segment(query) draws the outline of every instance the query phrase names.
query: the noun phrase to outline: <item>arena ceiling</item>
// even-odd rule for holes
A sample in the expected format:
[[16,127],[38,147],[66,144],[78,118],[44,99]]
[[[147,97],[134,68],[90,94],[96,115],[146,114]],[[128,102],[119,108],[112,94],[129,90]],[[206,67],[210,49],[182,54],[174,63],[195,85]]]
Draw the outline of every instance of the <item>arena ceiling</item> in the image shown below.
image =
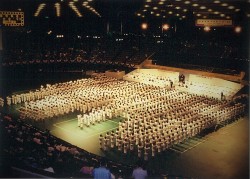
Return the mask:
[[188,13],[190,12],[197,18],[209,18],[232,19],[237,14],[241,12],[246,17],[250,18],[250,1],[240,0],[235,1],[233,0],[2,0],[0,4],[0,10],[3,11],[9,10],[14,11],[24,11],[29,16],[38,17],[62,17],[69,16],[81,18],[91,18],[95,17],[100,18],[108,18],[131,15],[142,19],[149,18],[161,18],[166,19],[174,17],[181,20],[186,18]]

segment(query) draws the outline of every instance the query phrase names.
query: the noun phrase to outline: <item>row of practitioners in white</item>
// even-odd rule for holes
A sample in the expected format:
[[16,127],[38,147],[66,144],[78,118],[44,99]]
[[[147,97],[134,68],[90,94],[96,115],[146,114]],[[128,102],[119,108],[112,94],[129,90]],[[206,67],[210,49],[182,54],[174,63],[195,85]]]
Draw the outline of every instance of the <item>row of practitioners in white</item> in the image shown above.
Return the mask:
[[164,76],[157,74],[153,74],[149,72],[147,73],[141,73],[140,71],[136,71],[136,70],[128,74],[123,78],[130,81],[133,81],[142,83],[156,86],[165,87],[171,88],[178,80],[178,76],[176,75],[177,76],[170,75],[172,76]]
[[[148,89],[155,88],[150,86],[145,85],[141,85],[137,83],[124,81],[115,80],[115,79],[102,76],[94,79],[90,79],[80,80],[73,82],[65,84],[63,89],[60,86],[60,92],[50,95],[46,96],[42,99],[34,101],[26,102],[19,110],[22,118],[30,118],[36,120],[43,120],[77,111],[83,112],[83,114],[91,112],[92,108],[96,108],[104,106],[110,103],[118,98],[125,98],[130,95],[137,91],[138,91],[142,88]],[[79,85],[79,81],[83,82]]]
[[193,92],[197,94],[202,95],[206,94],[207,96],[214,97],[220,99],[221,99],[221,95],[223,92],[224,98],[231,98],[240,88],[240,86],[236,87],[234,85],[224,86],[219,83],[218,84],[214,84],[211,78],[211,83],[209,84],[204,82],[199,79],[200,81],[192,81],[185,80],[183,84],[183,82],[179,82],[178,77],[178,73],[169,74],[165,74],[165,76],[161,76],[165,73],[161,74],[154,74],[153,72],[149,71],[140,72],[139,70],[135,70],[124,77],[124,79],[131,81],[141,82],[142,83],[154,85],[164,87],[171,87],[169,88],[175,87],[179,88],[182,87],[181,90],[184,90],[189,92]]
[[[96,108],[98,109],[93,108],[91,112],[85,114],[81,114],[77,115],[78,123],[78,127],[88,126],[91,124],[95,124],[95,122],[98,122],[105,121],[105,119],[111,119],[118,116],[128,117],[127,112],[127,111],[138,108],[139,107],[143,104],[146,103],[144,104],[150,103],[150,101],[154,100],[155,102],[151,104],[157,103],[159,97],[160,91],[164,92],[165,93],[168,91],[169,94],[174,93],[178,93],[175,91],[169,91],[166,89],[160,89],[162,88],[154,89],[158,87],[154,87],[152,90],[148,90],[148,88],[145,89],[141,88],[141,91],[136,94],[127,95],[126,98],[125,98],[121,96],[120,97],[115,99],[109,103],[101,107]],[[169,98],[170,103],[171,102],[175,100]],[[141,92],[144,91],[143,93]]]
[[93,125],[97,123],[103,122],[109,119],[112,119],[112,110],[110,108],[106,108],[102,107],[103,108],[98,107],[97,109],[93,109],[92,111],[87,114],[81,114],[77,115],[78,127],[82,128],[81,129],[85,126],[90,127],[88,126]]
[[0,107],[3,107],[4,106],[4,102],[5,102],[3,98],[1,96],[0,98]]
[[[102,81],[101,79],[106,80],[103,82],[114,81],[116,80],[112,78],[107,78],[103,75],[99,75],[97,78],[81,79],[78,80],[61,83],[56,83],[52,85],[50,84],[46,84],[46,86],[41,85],[40,89],[31,90],[31,91],[18,94],[13,94],[10,96],[8,96],[6,97],[7,101],[7,105],[16,104],[44,99],[47,96],[58,94],[63,92],[66,93],[69,91],[77,90],[77,89],[82,87],[83,86],[90,86],[95,84],[102,83]],[[96,80],[96,79],[100,79],[100,80]]]
[[[100,136],[100,144],[102,149],[106,150],[117,147],[117,149],[126,153],[130,150],[132,151],[137,150],[138,158],[143,156],[146,161],[151,154],[152,158],[157,153],[165,150],[175,144],[179,143],[188,138],[197,134],[206,128],[219,124],[220,122],[229,120],[237,117],[244,112],[245,105],[239,104],[231,104],[225,101],[219,101],[215,99],[197,96],[192,96],[192,98],[186,98],[189,102],[194,101],[189,104],[180,104],[178,111],[175,109],[163,108],[160,112],[158,107],[152,108],[152,110],[146,110],[145,104],[140,108],[130,111],[131,114],[128,119],[121,123],[116,131],[102,136]],[[186,116],[182,114],[186,112]]]

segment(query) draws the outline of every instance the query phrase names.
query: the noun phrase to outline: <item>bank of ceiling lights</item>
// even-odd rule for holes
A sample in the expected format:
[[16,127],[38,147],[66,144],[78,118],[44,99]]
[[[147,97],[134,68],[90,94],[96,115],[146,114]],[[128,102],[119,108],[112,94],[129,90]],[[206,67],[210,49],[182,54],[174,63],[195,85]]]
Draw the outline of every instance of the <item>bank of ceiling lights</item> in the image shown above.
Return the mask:
[[[84,14],[83,13],[82,9],[85,9],[90,12],[94,14],[99,17],[101,17],[101,16],[91,5],[93,0],[72,0],[68,1],[58,0],[53,4],[53,7],[55,11],[55,15],[58,17],[60,17],[62,13],[62,8],[60,7],[66,3],[68,8],[69,8],[75,13],[77,17],[83,17]],[[40,3],[37,8],[34,14],[35,18],[36,17],[40,16],[42,11],[46,8],[52,5],[50,4],[52,3]]]
[[[232,1],[216,0],[207,1],[203,0],[149,0],[145,0],[143,6],[140,10],[136,12],[136,15],[142,18],[144,18],[148,16],[148,15],[155,16],[162,18],[167,18],[171,16],[174,16],[180,19],[182,19],[186,18],[186,14],[189,10],[193,11],[194,14],[196,14],[196,17],[209,18],[211,14],[214,18],[227,19],[231,19],[232,17],[235,12],[239,12],[241,9],[237,4]],[[248,18],[250,13],[250,12],[246,12]],[[248,3],[247,1],[247,6],[249,6],[250,4],[250,0]]]

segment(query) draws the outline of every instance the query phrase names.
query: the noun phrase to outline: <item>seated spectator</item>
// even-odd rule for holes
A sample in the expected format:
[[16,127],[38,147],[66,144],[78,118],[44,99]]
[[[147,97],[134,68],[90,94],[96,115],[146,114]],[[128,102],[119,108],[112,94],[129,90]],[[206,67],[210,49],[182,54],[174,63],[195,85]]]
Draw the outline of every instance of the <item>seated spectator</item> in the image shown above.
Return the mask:
[[137,167],[133,170],[132,177],[136,179],[144,179],[148,176],[147,172],[148,171],[143,169],[143,165],[142,161],[138,161],[137,163]]
[[110,170],[106,168],[107,163],[105,161],[101,161],[100,163],[100,167],[94,169],[93,171],[93,175],[95,179],[111,179],[111,174]]

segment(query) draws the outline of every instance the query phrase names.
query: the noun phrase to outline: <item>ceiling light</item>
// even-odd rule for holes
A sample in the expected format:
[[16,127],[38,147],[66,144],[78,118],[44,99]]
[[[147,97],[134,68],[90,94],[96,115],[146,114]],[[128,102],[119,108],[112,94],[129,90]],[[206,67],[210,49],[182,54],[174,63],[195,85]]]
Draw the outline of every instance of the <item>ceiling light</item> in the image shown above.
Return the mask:
[[173,12],[171,11],[169,11],[168,14],[173,14]]
[[200,9],[206,9],[206,6],[201,6]]
[[183,9],[183,12],[187,12],[187,9]]
[[181,9],[181,7],[177,6],[176,5],[175,9]]
[[185,1],[184,4],[190,4],[190,1]]
[[228,4],[226,3],[222,3],[221,6],[228,6]]
[[234,9],[236,7],[232,6],[228,6],[228,9]]
[[191,5],[193,6],[194,7],[200,6],[196,3]]
[[215,0],[215,1],[213,2],[217,4],[221,2],[219,0]]

